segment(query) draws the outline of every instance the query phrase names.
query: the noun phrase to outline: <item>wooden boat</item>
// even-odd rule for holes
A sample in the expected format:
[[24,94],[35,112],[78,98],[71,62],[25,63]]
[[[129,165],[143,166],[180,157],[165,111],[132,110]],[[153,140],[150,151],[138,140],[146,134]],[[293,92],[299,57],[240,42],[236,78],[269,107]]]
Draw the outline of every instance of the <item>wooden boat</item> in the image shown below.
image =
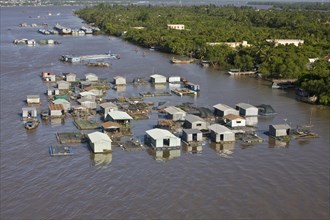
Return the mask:
[[193,59],[183,60],[177,59],[173,57],[170,61],[175,64],[188,64],[193,62],[194,60]]
[[38,127],[39,123],[40,123],[39,120],[35,119],[37,120],[30,120],[26,122],[24,126],[25,126],[25,128],[29,130],[34,129],[37,127]]

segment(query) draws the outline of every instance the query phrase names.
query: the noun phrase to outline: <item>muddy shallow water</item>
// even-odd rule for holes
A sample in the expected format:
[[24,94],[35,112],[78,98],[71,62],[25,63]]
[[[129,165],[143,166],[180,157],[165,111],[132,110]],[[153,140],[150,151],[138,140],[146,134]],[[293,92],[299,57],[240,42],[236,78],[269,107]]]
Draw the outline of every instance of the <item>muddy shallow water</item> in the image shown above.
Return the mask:
[[[20,23],[48,23],[50,28],[58,23],[72,27],[79,27],[83,25],[81,20],[71,14],[73,7],[16,7],[14,8],[1,8],[1,107],[1,180],[1,219],[107,219],[112,218],[123,219],[127,218],[206,219],[236,219],[240,218],[265,219],[327,219],[329,215],[329,136],[330,110],[326,107],[313,106],[296,101],[292,91],[272,90],[267,82],[248,77],[233,78],[223,72],[201,67],[197,64],[185,65],[174,65],[169,62],[171,55],[139,48],[117,38],[106,36],[45,36],[37,33],[38,27],[19,27]],[[204,144],[201,154],[192,154],[182,150],[177,158],[158,161],[150,151],[127,152],[115,147],[112,154],[107,156],[91,154],[86,144],[73,144],[75,155],[64,157],[49,157],[48,147],[56,142],[55,133],[65,131],[77,131],[69,116],[63,121],[55,120],[41,123],[36,130],[28,131],[24,129],[20,116],[27,94],[40,94],[42,101],[41,108],[47,108],[47,99],[44,93],[48,86],[40,80],[41,71],[51,71],[57,74],[64,72],[75,72],[80,79],[88,72],[96,73],[99,77],[111,79],[117,75],[125,76],[129,82],[136,77],[147,77],[154,73],[159,73],[167,76],[179,75],[201,85],[201,93],[197,98],[172,96],[149,98],[144,100],[156,103],[165,102],[176,104],[191,102],[195,105],[211,108],[219,102],[232,106],[242,101],[256,105],[264,103],[272,105],[278,114],[270,118],[259,118],[257,133],[265,141],[250,147],[243,147],[239,141],[229,148],[226,155],[210,144]],[[301,141],[292,140],[287,147],[274,146],[264,134],[270,124],[286,122],[293,126],[312,122],[314,131],[319,134],[320,138]],[[62,54],[77,54],[81,55],[105,53],[110,50],[121,55],[121,59],[111,61],[112,68],[94,68],[79,64],[69,64],[58,61]],[[40,39],[51,38],[62,42],[62,45],[29,47],[13,45],[12,41],[16,38]],[[134,121],[132,129],[135,137],[140,137],[157,123],[158,115],[153,113],[148,120]],[[129,85],[125,91],[109,91],[107,97],[138,96],[138,92],[161,91],[165,89],[148,86],[136,88]],[[48,12],[52,12],[52,16],[48,16]]]

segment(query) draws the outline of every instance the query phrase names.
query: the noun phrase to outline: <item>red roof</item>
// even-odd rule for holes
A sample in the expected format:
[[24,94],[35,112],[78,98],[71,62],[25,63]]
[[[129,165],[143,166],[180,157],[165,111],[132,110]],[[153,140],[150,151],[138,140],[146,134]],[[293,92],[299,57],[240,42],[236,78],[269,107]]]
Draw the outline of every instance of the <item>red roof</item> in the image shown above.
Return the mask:
[[62,104],[49,104],[49,109],[52,110],[64,110],[64,108]]

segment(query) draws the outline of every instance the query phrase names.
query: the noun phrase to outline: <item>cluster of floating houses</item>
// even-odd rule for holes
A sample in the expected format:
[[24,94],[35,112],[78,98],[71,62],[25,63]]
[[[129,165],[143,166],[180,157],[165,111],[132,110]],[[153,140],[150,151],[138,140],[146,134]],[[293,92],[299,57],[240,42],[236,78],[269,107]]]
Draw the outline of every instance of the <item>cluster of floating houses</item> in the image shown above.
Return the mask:
[[16,39],[12,42],[17,45],[21,45],[36,46],[37,44],[42,45],[54,45],[61,44],[61,42],[51,39],[43,39],[38,41],[34,39],[28,39],[25,38],[21,39]]
[[46,35],[54,34],[65,35],[89,35],[96,34],[100,32],[100,29],[96,27],[87,27],[83,26],[80,28],[72,28],[63,26],[59,24],[57,24],[52,28],[54,29],[45,29],[43,28],[38,30],[39,33]]
[[[258,143],[263,141],[256,133],[256,128],[258,121],[258,116],[272,116],[276,114],[273,108],[268,105],[253,106],[247,103],[237,103],[234,108],[222,103],[215,104],[212,109],[199,108],[188,104],[183,104],[179,106],[172,106],[162,105],[156,106],[151,102],[145,102],[143,94],[138,97],[105,99],[105,93],[111,88],[116,89],[124,87],[128,84],[125,77],[119,76],[114,77],[112,81],[101,79],[94,73],[87,73],[84,79],[77,79],[75,73],[64,73],[59,75],[49,72],[42,72],[41,77],[47,86],[46,94],[48,99],[48,108],[39,112],[42,120],[63,120],[67,117],[72,117],[74,125],[80,130],[95,130],[87,135],[81,132],[57,133],[59,143],[88,142],[93,154],[108,153],[112,151],[112,146],[119,146],[126,150],[137,149],[144,149],[144,144],[149,146],[148,152],[157,158],[166,155],[170,157],[179,156],[181,147],[188,151],[197,152],[201,151],[206,139],[215,145],[215,149],[231,148],[239,140],[247,144]],[[144,82],[155,84],[174,84],[178,85],[169,95],[176,94],[180,89],[191,91],[198,94],[200,86],[176,76],[167,77],[159,74],[152,74],[149,79],[134,79],[133,84],[138,85]],[[26,100],[27,106],[22,108],[22,115],[26,129],[34,129],[40,124],[38,111],[41,104],[41,95],[28,95]],[[131,130],[132,120],[147,120],[152,112],[158,112],[160,118],[154,128],[146,131],[144,139],[139,141],[132,138],[126,141],[122,138],[135,136]],[[294,134],[294,137],[314,137],[315,135],[302,130],[292,132],[288,124],[269,125],[269,135],[280,141],[285,141]],[[64,145],[57,145],[50,148],[51,155],[72,155],[71,147]]]

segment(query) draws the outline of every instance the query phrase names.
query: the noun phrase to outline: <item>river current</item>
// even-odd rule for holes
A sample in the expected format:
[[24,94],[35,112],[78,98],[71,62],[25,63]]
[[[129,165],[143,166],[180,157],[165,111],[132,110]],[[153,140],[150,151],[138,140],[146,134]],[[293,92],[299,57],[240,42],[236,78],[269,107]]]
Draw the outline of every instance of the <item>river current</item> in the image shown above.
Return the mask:
[[[0,146],[1,158],[0,183],[0,219],[143,219],[147,218],[164,219],[329,219],[329,138],[330,111],[328,107],[314,106],[295,100],[293,91],[271,89],[268,82],[249,77],[231,77],[224,72],[202,67],[197,64],[183,65],[174,65],[169,62],[171,55],[143,49],[115,37],[103,36],[45,36],[38,33],[38,27],[19,27],[19,23],[38,24],[47,23],[51,29],[57,22],[64,26],[80,28],[83,21],[73,15],[73,11],[77,7],[1,7],[1,30],[0,39],[1,65],[0,86],[1,96],[0,115],[1,119]],[[40,94],[42,103],[40,109],[47,108],[47,98],[44,94],[48,85],[42,82],[40,75],[42,71],[50,71],[59,74],[66,72],[75,72],[78,78],[83,78],[86,73],[92,72],[103,78],[111,79],[117,75],[125,76],[129,82],[136,77],[147,77],[154,73],[159,73],[167,76],[178,75],[201,85],[201,93],[197,98],[172,96],[145,99],[154,103],[167,102],[175,105],[184,102],[190,102],[197,106],[212,108],[214,104],[222,103],[232,106],[241,102],[257,105],[262,103],[272,105],[278,114],[274,117],[259,119],[257,133],[265,141],[247,148],[238,141],[226,151],[218,151],[206,142],[201,153],[193,154],[182,150],[180,156],[172,159],[158,160],[149,151],[127,152],[115,147],[109,156],[95,155],[90,152],[86,144],[75,144],[73,156],[53,157],[49,156],[48,147],[56,142],[55,132],[78,131],[69,116],[62,122],[56,120],[40,124],[36,130],[28,131],[24,128],[21,118],[21,111],[25,104],[26,95]],[[291,140],[288,146],[284,147],[273,145],[264,133],[270,124],[287,123],[293,128],[297,125],[313,123],[313,132],[319,133],[320,138],[305,140]],[[90,67],[80,64],[69,64],[58,61],[62,54],[96,54],[105,53],[109,51],[120,54],[121,59],[111,61],[112,68],[102,68]],[[158,122],[158,114],[152,114],[150,120],[133,121],[133,132],[135,137],[141,137]],[[40,40],[50,38],[59,41],[63,44],[53,46],[39,45],[33,47],[12,44],[13,40],[21,38]],[[139,91],[151,91],[165,88],[142,87],[137,89],[129,85],[125,91],[109,91],[108,97],[129,96],[138,96]]]

